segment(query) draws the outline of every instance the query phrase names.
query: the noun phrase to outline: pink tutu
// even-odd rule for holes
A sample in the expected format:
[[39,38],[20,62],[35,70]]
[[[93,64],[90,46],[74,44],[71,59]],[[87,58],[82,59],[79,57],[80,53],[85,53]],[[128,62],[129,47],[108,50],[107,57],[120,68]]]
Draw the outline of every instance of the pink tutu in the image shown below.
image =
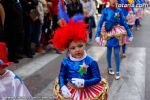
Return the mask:
[[[90,87],[78,88],[71,84],[72,83],[67,84],[68,89],[69,89],[71,94],[71,98],[69,100],[107,100],[108,98],[108,82],[107,84],[106,80],[104,80],[99,83]],[[59,100],[67,100],[69,99],[66,99],[62,96],[61,91],[59,87],[59,84],[56,82],[58,81],[56,81],[54,89],[54,93],[56,98],[54,99]]]
[[100,40],[100,45],[102,46],[106,46],[107,44],[107,40],[108,40],[112,37],[114,37],[118,39],[119,40],[119,44],[120,46],[124,44],[128,44],[129,42],[126,30],[125,30],[124,26],[116,25],[118,26],[113,26],[112,30],[109,32],[108,33],[105,29],[105,27],[104,24],[101,30],[101,31],[100,35],[101,33]]

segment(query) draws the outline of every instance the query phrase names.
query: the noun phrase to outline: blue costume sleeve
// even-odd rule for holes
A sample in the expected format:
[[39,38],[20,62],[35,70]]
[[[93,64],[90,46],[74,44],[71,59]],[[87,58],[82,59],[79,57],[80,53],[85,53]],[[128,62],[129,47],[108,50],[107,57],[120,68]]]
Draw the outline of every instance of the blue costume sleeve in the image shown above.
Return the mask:
[[66,85],[67,81],[66,78],[67,80],[67,64],[65,64],[62,62],[60,71],[59,76],[59,84],[60,88],[65,85]]
[[87,87],[91,86],[100,82],[101,80],[100,73],[97,62],[95,61],[93,61],[90,66],[91,70],[91,74],[93,78],[89,79],[90,80],[85,80],[84,86]]
[[125,28],[127,32],[128,37],[134,36],[133,35],[131,31],[130,28],[129,28],[125,18],[122,12],[120,12],[121,22],[121,23]]
[[99,21],[96,34],[96,37],[100,37],[100,34],[103,23],[105,19],[104,17],[106,17],[105,14],[105,8],[102,12],[102,14]]

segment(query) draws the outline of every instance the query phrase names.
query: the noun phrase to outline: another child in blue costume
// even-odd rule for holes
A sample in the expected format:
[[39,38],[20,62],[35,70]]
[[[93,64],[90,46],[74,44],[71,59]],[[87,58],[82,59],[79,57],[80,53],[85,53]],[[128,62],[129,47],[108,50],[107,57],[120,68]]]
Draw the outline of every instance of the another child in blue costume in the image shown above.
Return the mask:
[[91,57],[86,53],[85,48],[87,40],[87,28],[86,30],[87,25],[82,21],[78,22],[73,21],[75,20],[70,20],[69,23],[56,30],[55,33],[54,37],[52,41],[53,42],[53,46],[57,47],[61,51],[66,49],[68,51],[67,53],[67,57],[64,58],[61,64],[61,67],[59,75],[58,81],[56,81],[54,89],[54,93],[56,97],[56,100],[67,100],[65,99],[74,100],[94,100],[92,99],[99,100],[107,100],[107,91],[108,87],[106,83],[106,81],[102,81],[101,78],[100,73],[97,62]]
[[107,46],[107,56],[108,70],[109,74],[114,74],[114,72],[112,68],[111,62],[111,58],[112,48],[114,48],[114,52],[116,67],[116,75],[115,79],[120,79],[120,47],[121,46],[124,44],[126,44],[131,41],[132,41],[133,38],[132,33],[130,30],[130,29],[127,24],[123,14],[119,8],[116,8],[116,6],[117,0],[110,0],[110,7],[104,9],[102,13],[102,15],[98,24],[98,26],[96,34],[96,40],[98,44],[103,46]]
[[[122,7],[119,9],[123,10],[120,12],[122,12],[126,20],[127,15],[128,17],[129,11],[133,8],[127,7]],[[121,57],[126,57],[126,44],[125,42],[122,46],[122,50]],[[133,2],[134,1],[130,2],[128,1],[130,0],[118,0],[118,3],[121,4],[132,4]],[[129,27],[130,29],[130,26]]]

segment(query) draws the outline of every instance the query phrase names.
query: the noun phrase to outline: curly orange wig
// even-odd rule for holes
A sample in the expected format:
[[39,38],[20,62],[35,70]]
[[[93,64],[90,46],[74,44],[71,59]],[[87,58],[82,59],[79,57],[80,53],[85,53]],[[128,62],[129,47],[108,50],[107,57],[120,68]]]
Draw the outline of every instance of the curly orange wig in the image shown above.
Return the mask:
[[84,21],[76,22],[72,20],[70,20],[69,23],[64,26],[59,28],[55,31],[54,36],[52,40],[50,40],[53,44],[53,46],[57,48],[61,51],[66,50],[64,49],[68,48],[70,42],[73,41],[75,42],[81,40],[79,41],[83,41],[85,44],[87,41],[87,32],[88,34],[87,27],[88,25],[83,22]]

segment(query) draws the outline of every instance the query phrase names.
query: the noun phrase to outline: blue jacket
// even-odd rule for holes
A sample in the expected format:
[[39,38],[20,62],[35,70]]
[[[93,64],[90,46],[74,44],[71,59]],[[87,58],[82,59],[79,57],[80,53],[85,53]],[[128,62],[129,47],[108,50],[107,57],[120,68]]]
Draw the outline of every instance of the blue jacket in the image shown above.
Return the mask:
[[[59,76],[59,82],[60,88],[65,85],[66,85],[68,81],[71,82],[71,79],[74,78],[78,78],[86,80],[83,82],[85,82],[84,85],[86,87],[94,85],[100,82],[101,80],[101,78],[97,62],[91,58],[91,57],[87,55],[83,60],[79,61],[73,61],[68,57],[64,58],[62,62],[60,71]],[[81,64],[82,66],[84,62],[86,66],[86,72],[81,74],[81,72],[80,74]]]
[[[102,26],[104,22],[112,22],[115,24],[113,25],[118,25],[118,24],[125,27],[125,28],[127,32],[127,34],[130,38],[132,35],[132,33],[130,29],[127,24],[126,20],[122,12],[121,13],[121,9],[117,8],[114,10],[112,10],[112,9],[108,7],[109,8],[105,8],[102,13],[102,17],[101,15],[100,20],[98,24],[96,35],[96,37],[100,37],[100,34]],[[119,19],[115,19],[114,15],[116,14],[114,13],[119,13],[120,15]]]

